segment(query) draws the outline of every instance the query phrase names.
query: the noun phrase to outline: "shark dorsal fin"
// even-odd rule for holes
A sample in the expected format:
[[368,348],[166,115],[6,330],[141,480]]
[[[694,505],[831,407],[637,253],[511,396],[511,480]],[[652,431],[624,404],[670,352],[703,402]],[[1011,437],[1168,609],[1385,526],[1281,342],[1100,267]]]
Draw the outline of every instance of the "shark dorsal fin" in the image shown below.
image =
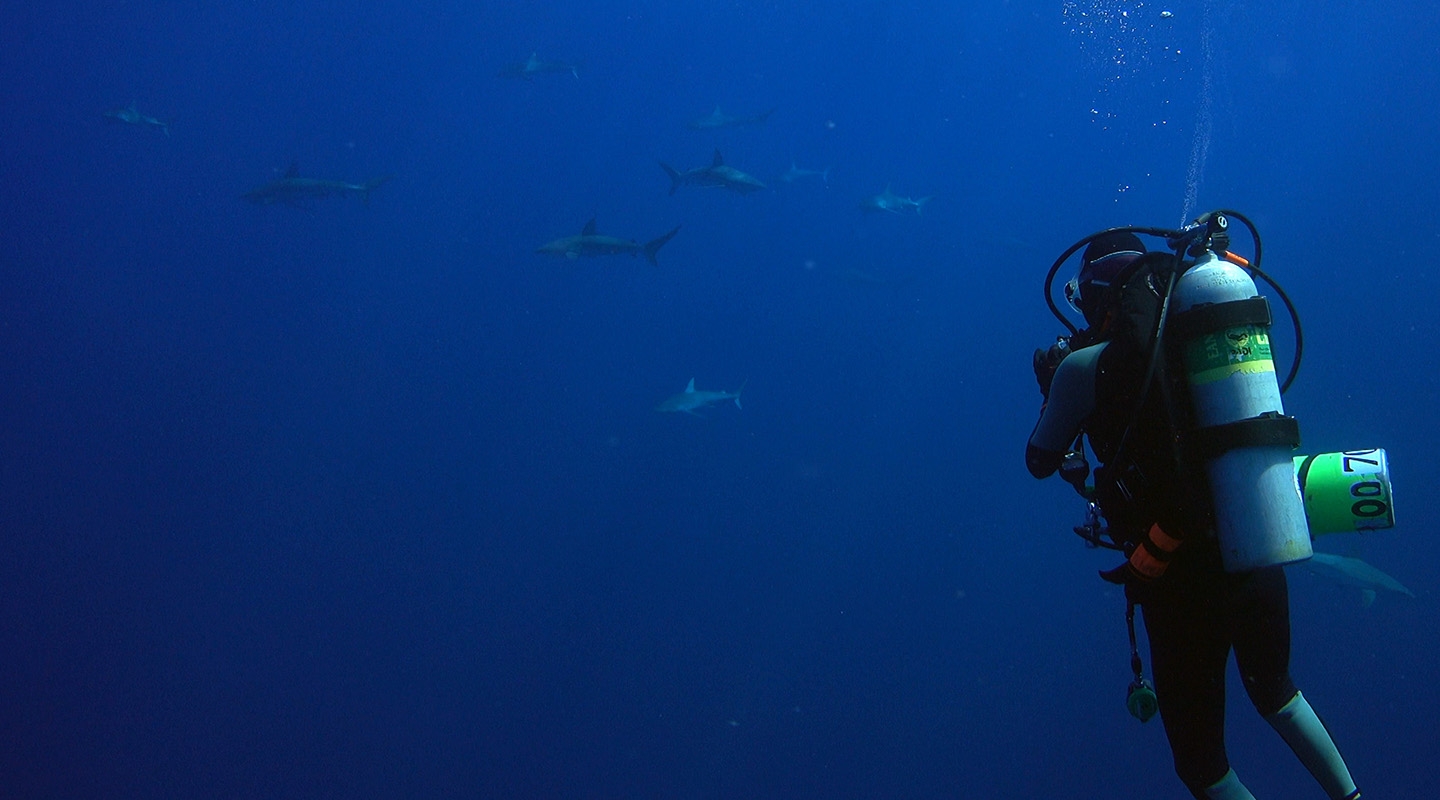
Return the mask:
[[711,116],[714,118],[721,118],[724,116],[721,109],[721,107],[718,103],[714,108]]
[[581,233],[582,236],[592,236],[596,234],[597,227],[596,226],[596,220],[593,216],[584,226]]
[[720,150],[716,147],[713,158],[712,166],[718,167],[724,164],[723,158]]
[[685,393],[695,393],[695,379],[693,378],[689,380],[689,381],[685,390]]
[[292,161],[282,177],[285,179],[291,179],[299,176],[298,163],[297,161]]

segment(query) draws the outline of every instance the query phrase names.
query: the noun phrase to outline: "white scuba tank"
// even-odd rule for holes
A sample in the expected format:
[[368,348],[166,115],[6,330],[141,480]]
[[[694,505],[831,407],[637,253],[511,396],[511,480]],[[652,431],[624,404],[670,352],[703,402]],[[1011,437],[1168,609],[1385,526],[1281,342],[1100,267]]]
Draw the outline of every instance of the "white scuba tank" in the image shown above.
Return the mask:
[[[1302,497],[1297,485],[1290,444],[1249,444],[1228,448],[1205,464],[1214,505],[1216,531],[1226,572],[1237,572],[1308,559],[1313,554]],[[1270,414],[1283,416],[1283,407],[1266,325],[1242,323],[1218,330],[1194,332],[1180,344],[1199,437],[1208,429]],[[1248,300],[1257,296],[1256,285],[1247,272],[1208,251],[1178,277],[1171,300],[1172,315],[1206,305]]]

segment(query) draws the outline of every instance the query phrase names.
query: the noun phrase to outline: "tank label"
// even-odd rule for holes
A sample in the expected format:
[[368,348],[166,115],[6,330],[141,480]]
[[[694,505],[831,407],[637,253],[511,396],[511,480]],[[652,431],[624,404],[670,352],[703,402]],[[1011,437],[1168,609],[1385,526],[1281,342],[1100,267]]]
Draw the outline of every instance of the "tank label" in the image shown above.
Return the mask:
[[1185,345],[1185,362],[1191,385],[1200,385],[1222,380],[1238,373],[1253,374],[1275,372],[1267,329],[1254,325],[1243,325],[1195,337]]

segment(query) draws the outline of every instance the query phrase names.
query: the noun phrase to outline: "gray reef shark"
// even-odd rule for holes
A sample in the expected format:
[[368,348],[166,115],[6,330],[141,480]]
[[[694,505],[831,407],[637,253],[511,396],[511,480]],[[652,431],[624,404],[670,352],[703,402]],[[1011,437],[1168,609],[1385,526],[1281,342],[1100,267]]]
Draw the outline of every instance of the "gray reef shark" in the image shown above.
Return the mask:
[[792,183],[796,181],[809,178],[818,177],[828,186],[828,175],[830,170],[829,166],[822,170],[800,169],[792,159],[792,166],[779,176],[779,180],[788,183]]
[[764,123],[767,119],[778,108],[772,108],[762,113],[746,117],[739,117],[727,115],[722,112],[719,105],[708,115],[691,120],[687,125],[691,130],[710,130]]
[[1415,598],[1414,593],[1387,574],[1360,559],[1319,552],[1315,552],[1311,559],[1303,563],[1311,572],[1330,579],[1341,585],[1361,590],[1361,605],[1368,608],[1374,601],[1378,592],[1383,590]]
[[663,162],[659,163],[671,180],[670,194],[673,195],[679,187],[687,185],[706,187],[719,187],[745,194],[767,188],[764,183],[750,175],[725,164],[720,149],[716,148],[711,166],[694,168],[682,172]]
[[341,181],[300,177],[297,164],[293,162],[282,177],[243,194],[242,198],[258,205],[282,204],[303,207],[302,201],[350,193],[359,194],[368,206],[370,192],[394,177],[387,175],[362,183],[353,183]]
[[538,58],[538,53],[533,52],[525,62],[509,65],[504,68],[497,73],[498,77],[509,78],[518,78],[528,81],[532,80],[535,75],[551,73],[568,73],[579,79],[578,73],[579,65],[556,61],[543,61]]
[[111,109],[103,113],[104,117],[116,122],[143,127],[158,127],[167,137],[171,134],[169,124],[154,117],[139,112],[135,103],[133,102],[127,106]]
[[633,256],[643,254],[650,263],[658,266],[657,253],[679,230],[679,225],[667,233],[642,245],[632,240],[597,234],[595,218],[592,218],[584,227],[579,235],[566,237],[549,242],[537,249],[536,253],[556,255],[571,260],[583,257],[626,254]]
[[732,399],[737,409],[741,409],[740,397],[744,387],[744,382],[734,394],[722,391],[700,391],[695,389],[695,380],[692,378],[683,392],[671,396],[660,403],[655,409],[660,412],[683,412],[698,416],[697,410]]
[[913,199],[892,194],[889,184],[881,194],[866,198],[860,205],[861,210],[868,212],[888,212],[896,214],[902,214],[908,211],[913,211],[918,217],[921,213],[925,204],[932,200],[934,196],[929,196]]

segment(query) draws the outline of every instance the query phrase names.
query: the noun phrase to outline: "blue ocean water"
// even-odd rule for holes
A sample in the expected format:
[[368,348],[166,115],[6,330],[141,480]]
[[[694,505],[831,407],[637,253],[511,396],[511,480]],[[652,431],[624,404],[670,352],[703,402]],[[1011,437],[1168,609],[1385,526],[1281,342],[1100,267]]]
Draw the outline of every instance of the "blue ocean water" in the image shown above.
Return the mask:
[[[1081,505],[1062,483],[1031,481],[1020,457],[1039,405],[1029,354],[1061,331],[1040,300],[1043,272],[1069,243],[1112,224],[1171,226],[1212,207],[1243,210],[1264,234],[1266,268],[1292,295],[1305,321],[1304,370],[1285,402],[1302,421],[1306,452],[1385,446],[1392,460],[1399,524],[1387,533],[1325,537],[1320,547],[1378,565],[1417,593],[1362,606],[1353,592],[1293,568],[1294,675],[1331,727],[1367,797],[1426,797],[1438,713],[1433,479],[1437,276],[1440,17],[1421,3],[1048,0],[973,5],[848,0],[819,6],[756,1],[521,5],[124,2],[8,7],[0,41],[0,750],[0,797],[1182,797],[1159,723],[1137,724],[1122,706],[1129,675],[1122,597],[1094,574],[1114,563],[1069,535]],[[1247,706],[1232,673],[1230,754],[1258,797],[1318,796],[1283,744]],[[680,225],[653,265],[627,255],[563,260],[534,252],[594,220],[600,232],[645,243]],[[253,205],[240,196],[283,176],[293,162],[301,176],[354,183],[394,176],[371,193]],[[659,160],[685,169],[709,165],[715,149],[768,190],[670,189]],[[653,410],[693,378],[700,390],[743,390],[743,411],[724,401],[695,416]],[[884,190],[929,200],[920,214],[862,213],[861,201]],[[692,131],[714,108],[741,117],[776,109],[762,124]],[[575,66],[520,78],[498,74],[531,56]],[[130,106],[169,128],[107,119]],[[783,182],[788,166],[831,172]]]

